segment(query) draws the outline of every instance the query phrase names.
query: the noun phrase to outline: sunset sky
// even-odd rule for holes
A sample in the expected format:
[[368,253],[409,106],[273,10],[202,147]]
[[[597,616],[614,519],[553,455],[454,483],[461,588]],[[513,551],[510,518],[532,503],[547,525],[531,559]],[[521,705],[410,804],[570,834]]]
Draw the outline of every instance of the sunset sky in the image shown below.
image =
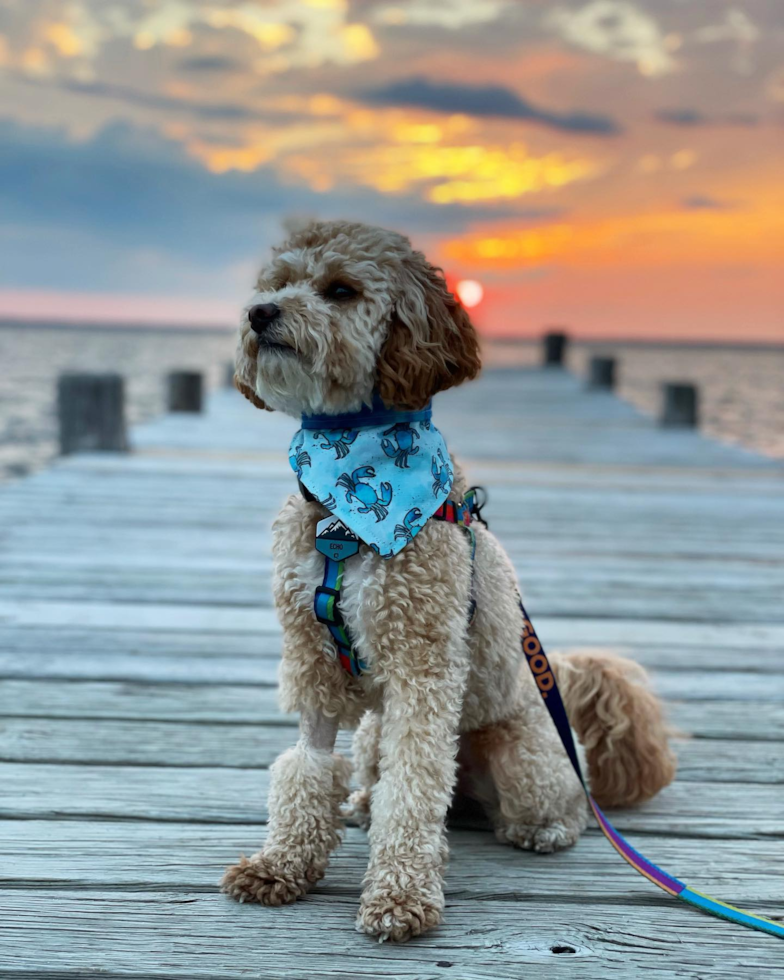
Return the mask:
[[253,283],[254,273],[289,216],[349,217],[399,228],[453,277],[479,280],[486,294],[474,317],[487,335],[534,335],[546,324],[566,324],[579,336],[784,341],[784,0],[460,0],[219,2],[206,0],[0,0],[0,315],[232,324]]

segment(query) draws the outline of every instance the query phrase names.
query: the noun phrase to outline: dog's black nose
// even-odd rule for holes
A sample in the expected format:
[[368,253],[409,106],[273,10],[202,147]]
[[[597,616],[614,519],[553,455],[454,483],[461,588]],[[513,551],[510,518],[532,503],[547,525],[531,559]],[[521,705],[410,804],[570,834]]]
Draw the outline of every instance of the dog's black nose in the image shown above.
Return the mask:
[[280,316],[281,310],[275,303],[265,303],[252,306],[249,310],[248,315],[251,329],[258,334],[262,332],[276,319]]

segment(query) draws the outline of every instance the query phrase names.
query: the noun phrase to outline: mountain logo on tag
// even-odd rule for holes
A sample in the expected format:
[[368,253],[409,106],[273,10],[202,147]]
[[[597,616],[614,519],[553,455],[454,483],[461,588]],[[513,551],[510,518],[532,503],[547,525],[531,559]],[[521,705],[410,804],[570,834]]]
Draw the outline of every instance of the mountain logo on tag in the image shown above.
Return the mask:
[[315,547],[320,553],[335,561],[342,561],[358,553],[359,549],[359,538],[339,518],[329,517],[317,523]]

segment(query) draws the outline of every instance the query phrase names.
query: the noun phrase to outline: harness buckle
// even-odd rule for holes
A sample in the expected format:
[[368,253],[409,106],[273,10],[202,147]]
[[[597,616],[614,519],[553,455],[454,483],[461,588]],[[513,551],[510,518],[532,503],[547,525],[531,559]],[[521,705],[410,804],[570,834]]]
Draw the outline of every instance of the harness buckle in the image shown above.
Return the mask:
[[475,486],[470,488],[467,495],[473,495],[469,508],[471,514],[474,518],[482,523],[486,529],[490,529],[486,518],[482,517],[482,510],[488,504],[489,495],[485,487],[479,486]]
[[[337,601],[340,597],[340,591],[323,585],[318,585],[315,590],[314,612],[318,622],[327,626],[336,625],[343,626],[344,623],[342,615],[337,605]],[[332,613],[331,617],[323,616],[320,611],[322,604],[318,601],[321,596],[334,599],[332,606]],[[325,602],[324,608],[328,608]]]

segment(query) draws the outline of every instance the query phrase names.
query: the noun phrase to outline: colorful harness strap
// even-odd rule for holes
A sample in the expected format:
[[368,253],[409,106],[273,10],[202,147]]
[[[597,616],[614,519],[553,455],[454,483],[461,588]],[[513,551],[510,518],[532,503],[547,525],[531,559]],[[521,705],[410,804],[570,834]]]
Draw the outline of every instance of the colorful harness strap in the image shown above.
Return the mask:
[[447,500],[441,506],[433,515],[434,519],[456,524],[467,533],[470,543],[471,578],[470,597],[468,613],[468,624],[472,624],[476,611],[476,603],[473,584],[474,578],[474,567],[476,551],[476,539],[475,530],[471,527],[472,515],[478,518],[480,509],[477,502],[478,487],[473,487],[466,492],[462,502]]
[[[356,652],[349,632],[339,608],[340,595],[344,571],[345,560],[334,560],[326,556],[323,583],[315,590],[314,609],[317,620],[327,626],[335,642],[338,662],[353,677],[359,677],[367,668],[367,664]],[[434,519],[456,524],[466,531],[470,539],[471,551],[472,585],[468,618],[471,623],[477,608],[473,593],[473,571],[476,548],[476,538],[474,530],[470,528],[472,508],[476,508],[476,487],[466,493],[463,502],[445,501],[433,515]]]
[[342,667],[352,676],[359,676],[366,668],[365,662],[356,654],[348,631],[338,606],[345,564],[344,560],[336,561],[326,556],[323,584],[316,589],[314,604],[315,615],[319,622],[327,626],[335,642],[337,650],[337,657]]
[[784,939],[784,925],[716,900],[693,889],[655,865],[636,850],[616,831],[593,798],[583,776],[565,708],[551,666],[520,599],[520,607],[523,618],[522,645],[524,653],[541,695],[557,730],[567,754],[580,781],[601,830],[620,855],[636,870],[666,892],[704,911],[742,925],[759,930]]

